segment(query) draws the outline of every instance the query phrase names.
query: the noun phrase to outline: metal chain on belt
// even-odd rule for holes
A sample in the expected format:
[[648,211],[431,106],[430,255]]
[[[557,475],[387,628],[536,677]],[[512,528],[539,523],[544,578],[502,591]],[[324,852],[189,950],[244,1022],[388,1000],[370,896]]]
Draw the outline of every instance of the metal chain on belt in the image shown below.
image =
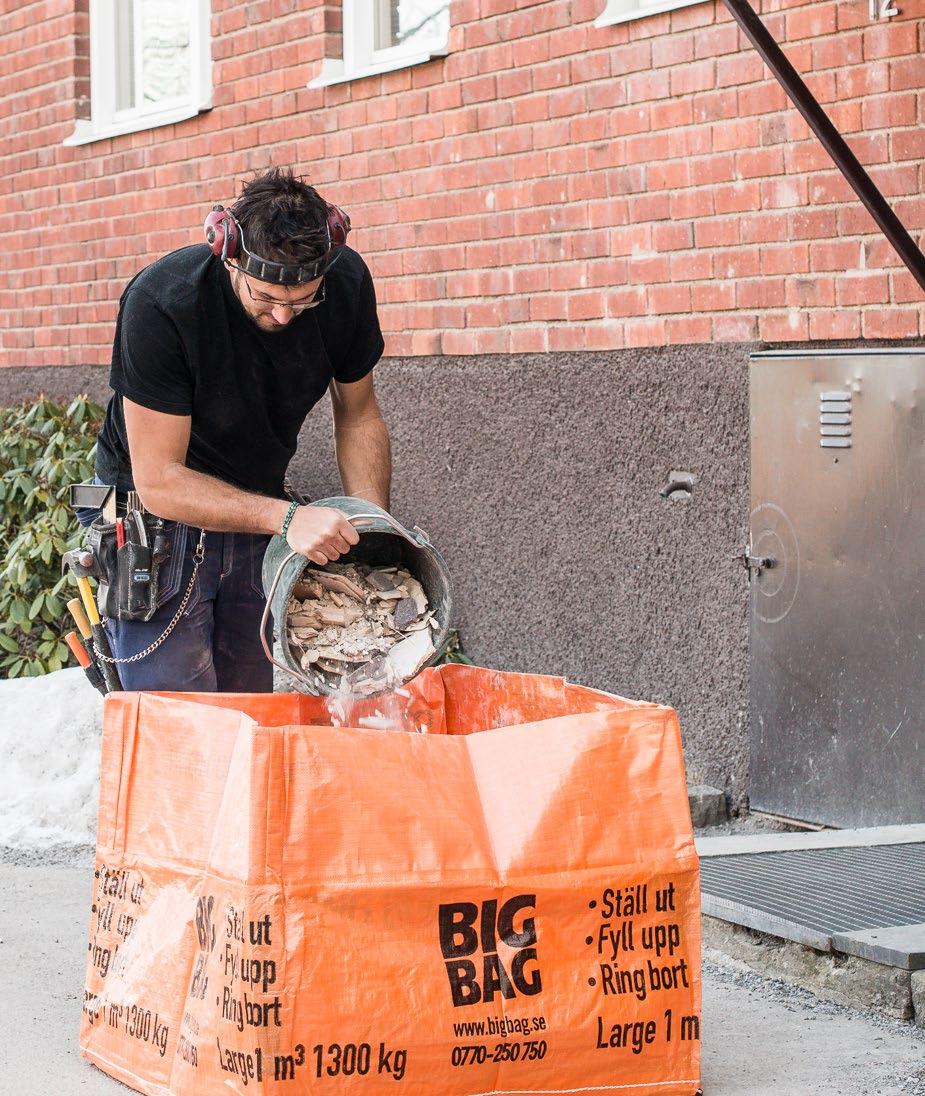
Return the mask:
[[111,664],[131,664],[149,656],[167,639],[179,622],[194,590],[199,568],[204,558],[205,540],[206,532],[202,529],[194,555],[194,565],[188,586],[175,614],[161,635],[154,641],[141,651],[130,657],[119,658],[103,655],[94,645],[94,656],[104,662]]

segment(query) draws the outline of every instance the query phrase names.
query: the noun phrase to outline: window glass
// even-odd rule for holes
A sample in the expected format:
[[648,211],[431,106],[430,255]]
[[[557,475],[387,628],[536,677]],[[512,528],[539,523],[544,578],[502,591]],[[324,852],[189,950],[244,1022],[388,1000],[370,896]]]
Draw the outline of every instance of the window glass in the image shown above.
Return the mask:
[[379,50],[397,47],[425,48],[432,43],[445,43],[449,29],[449,0],[378,0],[375,25],[375,49]]
[[188,0],[140,0],[141,16],[141,41],[140,46],[142,78],[141,97],[143,106],[150,106],[164,100],[189,96],[191,65],[190,17]]

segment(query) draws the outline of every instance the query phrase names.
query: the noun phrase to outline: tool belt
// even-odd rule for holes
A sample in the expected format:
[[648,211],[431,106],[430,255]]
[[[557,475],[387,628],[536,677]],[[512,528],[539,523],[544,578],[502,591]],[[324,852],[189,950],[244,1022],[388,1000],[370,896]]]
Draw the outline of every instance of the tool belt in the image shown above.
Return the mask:
[[140,508],[127,509],[124,518],[115,518],[115,495],[113,489],[94,484],[73,485],[71,493],[71,504],[83,509],[90,500],[92,491],[108,493],[102,511],[87,528],[83,548],[65,554],[64,565],[80,576],[89,576],[97,581],[96,597],[101,616],[122,621],[148,621],[157,610],[162,568],[171,555],[174,526]]
[[163,565],[170,556],[172,546],[163,520],[137,511],[128,511],[125,520],[125,541],[120,547],[117,542],[116,525],[99,516],[87,530],[86,544],[93,556],[93,570],[89,573],[98,580],[97,599],[101,615],[123,621],[146,621],[151,619],[158,607],[159,581]]

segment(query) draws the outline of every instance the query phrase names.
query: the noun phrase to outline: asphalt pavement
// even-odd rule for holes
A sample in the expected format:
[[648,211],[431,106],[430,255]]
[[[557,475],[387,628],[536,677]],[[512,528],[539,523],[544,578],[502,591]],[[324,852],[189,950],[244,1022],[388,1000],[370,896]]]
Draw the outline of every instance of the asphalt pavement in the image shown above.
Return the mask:
[[[906,1024],[821,1002],[806,992],[758,976],[712,952],[704,964],[703,1077],[706,1096],[925,1096],[925,1032]],[[128,1090],[83,1061],[77,1046],[93,864],[87,853],[57,856],[16,853],[0,854],[0,954],[6,990],[0,997],[0,1093],[22,1096],[125,1096]]]

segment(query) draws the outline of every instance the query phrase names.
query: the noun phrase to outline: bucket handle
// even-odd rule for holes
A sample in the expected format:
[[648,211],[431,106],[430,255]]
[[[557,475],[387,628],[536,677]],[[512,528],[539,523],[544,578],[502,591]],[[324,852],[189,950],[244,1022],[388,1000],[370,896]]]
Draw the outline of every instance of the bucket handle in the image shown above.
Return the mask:
[[[266,657],[272,664],[310,687],[316,687],[318,683],[317,679],[310,679],[305,674],[279,662],[274,657],[271,645],[267,641],[267,625],[270,614],[270,608],[284,570],[290,561],[300,554],[292,550],[280,563],[266,598],[260,626],[260,639]],[[427,534],[416,525],[411,533],[388,513],[384,511],[378,514],[364,513],[344,516],[352,523],[360,521],[386,521],[394,530],[412,543],[422,546],[432,546]]]

